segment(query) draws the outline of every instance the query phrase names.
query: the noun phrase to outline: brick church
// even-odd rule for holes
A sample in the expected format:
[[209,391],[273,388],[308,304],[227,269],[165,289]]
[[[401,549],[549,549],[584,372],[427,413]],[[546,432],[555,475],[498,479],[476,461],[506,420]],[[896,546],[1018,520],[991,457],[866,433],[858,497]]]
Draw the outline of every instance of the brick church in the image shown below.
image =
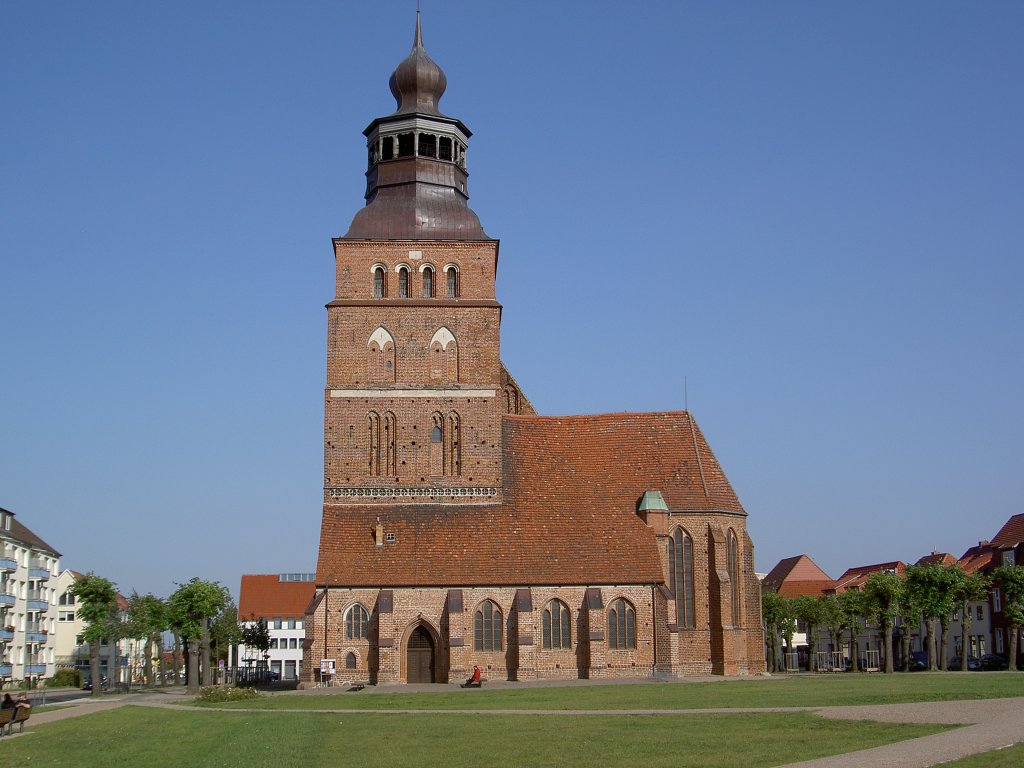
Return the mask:
[[418,15],[413,48],[389,78],[398,109],[367,126],[366,205],[357,212],[346,234],[333,240],[336,264],[335,298],[328,304],[328,359],[325,398],[324,503],[314,598],[307,609],[302,684],[317,682],[322,668],[334,668],[337,678],[377,683],[460,682],[478,664],[490,680],[752,674],[765,669],[759,593],[744,509],[690,412],[638,413],[540,417],[500,358],[501,305],[494,298],[499,242],[486,234],[468,201],[467,147],[472,132],[459,120],[439,111],[447,77],[424,51]]

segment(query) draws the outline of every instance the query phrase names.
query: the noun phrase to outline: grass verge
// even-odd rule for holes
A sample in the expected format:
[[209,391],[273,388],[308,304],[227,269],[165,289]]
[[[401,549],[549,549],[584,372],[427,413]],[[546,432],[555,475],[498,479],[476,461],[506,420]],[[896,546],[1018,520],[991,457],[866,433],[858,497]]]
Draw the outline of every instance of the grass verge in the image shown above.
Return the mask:
[[345,692],[331,693],[269,694],[252,701],[217,705],[250,709],[382,709],[390,710],[517,709],[567,710],[690,709],[795,706],[831,706],[995,698],[1024,696],[1024,675],[1013,673],[962,674],[954,673],[922,673],[914,675],[867,675],[807,676],[781,679],[737,680],[703,683],[690,682],[483,690],[442,689],[438,692],[396,693]]
[[758,768],[856,750],[939,732],[944,726],[831,721],[807,713],[668,716],[481,715],[473,716],[434,714],[401,715],[186,711],[129,706],[31,728],[29,734],[3,743],[5,763],[75,768],[163,767],[188,765],[248,768],[253,765],[273,765],[277,768],[332,766],[388,766],[412,764],[453,768],[486,765],[500,768],[518,766],[573,768],[601,764],[638,768],[683,767],[730,768],[737,765]]

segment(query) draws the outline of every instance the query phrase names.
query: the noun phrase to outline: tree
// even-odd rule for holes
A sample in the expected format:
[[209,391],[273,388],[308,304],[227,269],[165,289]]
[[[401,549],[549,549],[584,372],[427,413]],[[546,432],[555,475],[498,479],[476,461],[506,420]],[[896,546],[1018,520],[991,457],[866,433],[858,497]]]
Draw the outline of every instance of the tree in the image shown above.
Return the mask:
[[242,631],[239,626],[237,608],[229,597],[227,602],[214,618],[211,627],[211,648],[214,658],[228,660],[228,654],[230,647],[242,641]]
[[200,654],[202,654],[205,685],[213,684],[213,676],[209,661],[209,620],[219,612],[227,603],[229,598],[226,589],[217,582],[203,581],[196,577],[181,585],[169,599],[170,612],[173,624],[182,638],[186,639],[188,648],[188,688],[191,693],[198,693],[199,685],[199,670]]
[[870,575],[864,586],[864,597],[866,612],[871,614],[876,626],[883,632],[884,638],[885,665],[884,671],[891,674],[894,670],[893,661],[893,626],[901,608],[902,596],[904,589],[904,581],[900,576],[893,572],[878,571]]
[[75,580],[70,590],[78,604],[77,615],[87,625],[82,634],[83,640],[89,644],[90,652],[90,666],[92,689],[92,697],[99,697],[102,693],[99,658],[101,641],[108,636],[110,625],[116,605],[117,594],[114,584],[106,579],[91,572]]
[[[245,626],[242,630],[241,642],[249,649],[258,651],[261,655],[267,652],[270,647],[270,633],[266,618],[262,618],[257,621],[253,621]],[[775,633],[773,629],[772,636],[774,640]],[[770,594],[776,594],[772,591]]]
[[[913,604],[919,609],[926,623],[927,635],[927,648],[930,670],[939,669],[938,652],[936,645],[936,625],[939,619],[952,613],[953,599],[953,583],[955,576],[950,573],[948,567],[937,565],[909,566],[906,571],[907,588]],[[945,667],[944,660],[941,665]]]
[[958,581],[954,593],[954,598],[961,612],[961,652],[960,667],[961,671],[968,671],[968,639],[972,618],[969,604],[986,599],[990,586],[989,579],[980,573],[964,574],[963,578]]
[[797,619],[803,624],[806,635],[808,651],[808,671],[813,672],[815,668],[815,653],[818,636],[819,628],[823,621],[823,607],[821,598],[807,595],[801,595],[794,600],[794,612]]
[[[786,618],[784,599],[775,590],[763,590],[762,595],[762,616],[769,639],[771,655],[770,664],[771,671],[776,672],[781,670],[779,647],[779,640],[780,628]],[[245,644],[250,645],[247,639]]]
[[864,604],[863,595],[859,589],[849,589],[838,595],[839,605],[843,615],[844,624],[850,633],[850,657],[851,671],[858,671],[858,653],[857,636],[860,626],[860,622],[864,614]]
[[163,652],[163,632],[169,627],[167,602],[151,594],[141,595],[134,591],[128,600],[128,621],[132,629],[131,636],[144,638],[144,649],[145,663],[144,672],[147,686],[153,686],[153,650],[155,646],[159,672],[160,684],[164,685]]
[[841,648],[841,635],[847,625],[846,615],[837,595],[833,593],[824,596],[821,601],[822,618],[821,623],[829,630],[831,646],[830,650],[834,653],[839,652]]
[[999,585],[1004,594],[1003,607],[1004,615],[1011,625],[1008,660],[1010,670],[1016,671],[1017,667],[1018,637],[1019,631],[1024,625],[1024,566],[1000,566],[993,571],[992,575],[993,581]]

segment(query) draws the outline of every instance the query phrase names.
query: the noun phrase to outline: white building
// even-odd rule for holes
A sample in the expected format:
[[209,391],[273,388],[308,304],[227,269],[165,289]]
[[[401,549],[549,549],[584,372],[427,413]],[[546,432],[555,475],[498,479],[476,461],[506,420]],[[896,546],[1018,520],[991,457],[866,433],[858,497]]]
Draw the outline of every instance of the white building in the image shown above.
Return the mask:
[[[279,675],[281,680],[296,680],[301,672],[305,633],[304,618],[307,607],[314,596],[315,573],[288,573],[264,575],[242,575],[238,614],[242,627],[266,620],[270,636],[270,648],[265,659],[271,670]],[[238,667],[256,667],[263,658],[263,653],[242,644],[235,649],[235,656],[230,663]]]
[[6,683],[32,678],[48,678],[55,672],[56,590],[53,583],[59,571],[60,553],[15,519],[14,513],[0,507],[0,615],[0,681]]

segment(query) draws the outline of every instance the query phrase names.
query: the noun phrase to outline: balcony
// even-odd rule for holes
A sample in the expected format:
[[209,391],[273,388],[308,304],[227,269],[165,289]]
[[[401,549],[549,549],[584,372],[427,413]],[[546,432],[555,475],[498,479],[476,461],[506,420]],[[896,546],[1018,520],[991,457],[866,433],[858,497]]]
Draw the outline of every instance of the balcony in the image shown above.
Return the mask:
[[11,677],[13,673],[13,665],[9,663],[0,663],[0,677]]
[[31,663],[33,664],[26,664],[24,668],[24,675],[45,675],[47,671],[47,664]]
[[25,637],[27,643],[46,643],[48,638],[48,632],[42,625],[27,623],[25,627]]
[[0,606],[13,606],[16,601],[16,596],[12,594],[4,592],[0,592]]
[[34,590],[30,590],[27,595],[27,607],[28,611],[46,611],[49,607],[49,602],[43,592]]
[[16,559],[5,557],[0,557],[0,572],[13,572],[17,570],[18,566]]
[[14,632],[13,628],[0,627],[0,642],[9,642],[13,640],[14,636]]
[[28,570],[29,580],[39,580],[44,581],[48,580],[51,576],[50,570],[38,563],[31,563]]

